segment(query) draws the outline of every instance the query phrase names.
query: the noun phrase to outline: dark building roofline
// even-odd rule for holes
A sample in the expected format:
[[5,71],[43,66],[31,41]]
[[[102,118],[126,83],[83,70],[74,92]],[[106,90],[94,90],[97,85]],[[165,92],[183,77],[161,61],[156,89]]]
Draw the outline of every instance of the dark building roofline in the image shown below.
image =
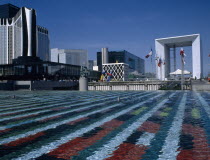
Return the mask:
[[[108,52],[128,52],[127,50],[119,50],[111,51],[113,50],[108,50]],[[100,50],[99,52],[101,52]],[[130,53],[131,52],[129,52],[129,53]]]
[[20,8],[10,3],[5,3],[7,4],[0,5],[1,6],[3,6],[7,5],[17,8],[15,9],[20,9]]
[[45,33],[43,34],[48,34],[49,32],[47,28],[37,25],[37,28],[38,32]]
[[48,30],[48,29],[39,25],[37,25],[37,28],[44,29],[44,30]]
[[[128,53],[141,59],[144,60],[144,59],[126,50],[123,50],[111,51],[108,50],[108,53],[120,53],[121,52]],[[96,53],[103,53],[100,51],[98,52]]]

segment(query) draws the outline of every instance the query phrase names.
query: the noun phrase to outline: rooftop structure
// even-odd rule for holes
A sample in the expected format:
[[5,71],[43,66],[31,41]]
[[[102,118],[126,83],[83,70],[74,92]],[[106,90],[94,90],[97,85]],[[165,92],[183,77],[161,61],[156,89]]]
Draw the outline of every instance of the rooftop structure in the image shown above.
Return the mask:
[[13,5],[8,3],[9,4],[0,5],[0,18],[12,18],[17,14],[20,9],[19,7]]

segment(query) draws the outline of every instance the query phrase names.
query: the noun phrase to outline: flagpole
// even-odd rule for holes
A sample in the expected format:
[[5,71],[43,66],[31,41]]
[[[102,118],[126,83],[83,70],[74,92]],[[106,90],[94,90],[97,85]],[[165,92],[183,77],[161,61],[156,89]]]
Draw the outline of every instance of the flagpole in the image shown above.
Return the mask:
[[[152,55],[151,55],[151,67],[152,67],[152,73],[153,73]],[[152,80],[152,86],[151,86],[151,90],[153,90],[153,80],[151,79]],[[151,74],[151,75],[153,75]],[[153,78],[151,77],[151,78]]]
[[156,65],[158,65],[158,57],[156,52],[155,56],[155,74],[157,79],[159,77],[157,73],[158,73],[158,67]]
[[184,90],[184,85],[183,87],[184,83],[184,62],[183,55],[181,55],[181,60],[182,68],[181,81],[181,90]]
[[160,64],[160,76],[162,82],[162,64]]

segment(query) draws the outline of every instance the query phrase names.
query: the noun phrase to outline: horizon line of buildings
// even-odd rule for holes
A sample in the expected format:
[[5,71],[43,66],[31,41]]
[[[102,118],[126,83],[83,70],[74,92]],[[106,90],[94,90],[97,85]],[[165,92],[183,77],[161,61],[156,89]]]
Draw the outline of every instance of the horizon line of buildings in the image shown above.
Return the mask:
[[[104,63],[103,51],[101,52],[97,52],[97,62],[92,60],[88,60],[88,51],[81,49],[62,49],[54,48],[50,49],[50,43],[49,32],[47,28],[37,25],[36,14],[35,9],[24,7],[18,7],[8,3],[9,4],[0,5],[0,65],[8,65],[12,64],[20,57],[39,57],[41,61],[52,62],[62,64],[67,64],[71,65],[84,66],[92,70],[97,70],[102,73],[102,67]],[[108,48],[101,48],[106,50],[106,63],[124,63],[128,64],[129,68],[129,72],[137,71],[138,73],[143,74],[145,73],[145,65],[143,59],[125,50],[119,51],[108,51]]]

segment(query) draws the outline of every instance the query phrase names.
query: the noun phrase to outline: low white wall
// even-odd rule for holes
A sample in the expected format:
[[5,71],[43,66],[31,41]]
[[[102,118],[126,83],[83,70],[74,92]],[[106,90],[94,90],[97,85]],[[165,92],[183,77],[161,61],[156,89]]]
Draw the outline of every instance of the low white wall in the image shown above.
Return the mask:
[[119,91],[134,90],[159,90],[159,89],[161,85],[159,84],[146,85],[144,84],[122,84],[120,85],[114,84],[112,85],[90,85],[88,86],[88,90],[92,91],[95,90],[100,90],[104,91],[108,90]]

